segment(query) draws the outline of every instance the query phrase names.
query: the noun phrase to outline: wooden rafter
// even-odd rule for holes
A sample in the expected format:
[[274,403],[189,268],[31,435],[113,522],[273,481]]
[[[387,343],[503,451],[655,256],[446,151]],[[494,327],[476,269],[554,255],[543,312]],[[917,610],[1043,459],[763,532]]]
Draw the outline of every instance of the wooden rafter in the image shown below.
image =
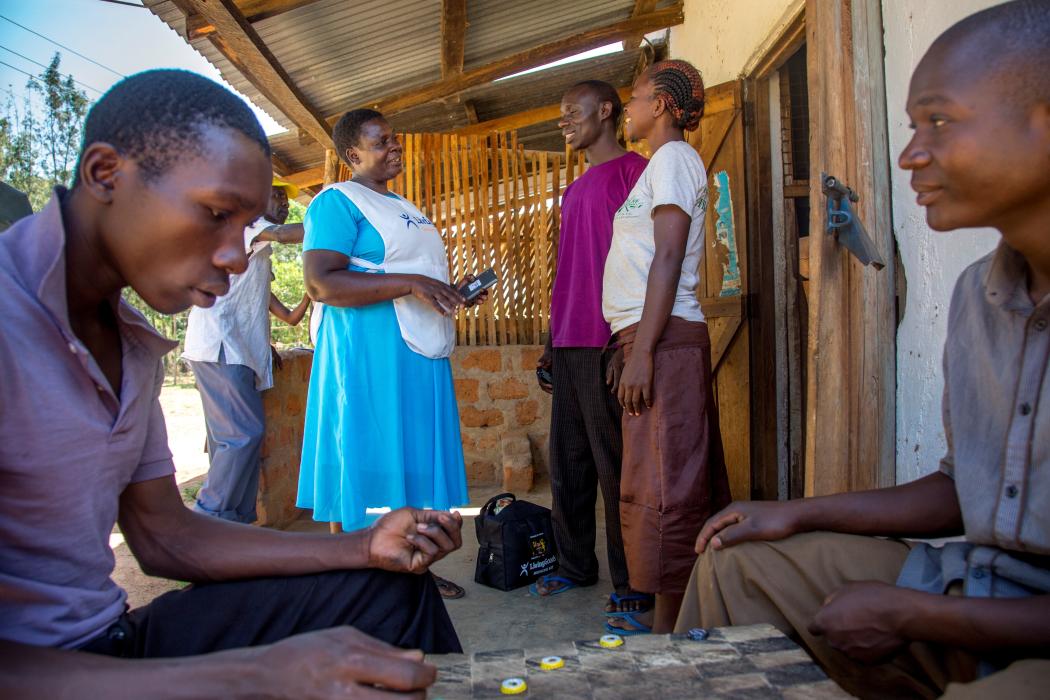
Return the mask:
[[[518,129],[556,119],[561,116],[561,103],[559,102],[475,124],[468,125],[452,132],[459,135],[478,134],[484,134],[492,132],[507,131]],[[631,92],[630,86],[617,89],[622,100],[629,99]]]
[[[656,0],[635,0],[635,4],[632,13],[632,17],[643,16],[655,10],[656,4]],[[630,50],[638,47],[645,35],[645,32],[639,32],[624,39],[623,44],[624,50]]]
[[[389,116],[406,109],[449,96],[514,73],[558,60],[626,38],[679,24],[685,21],[681,2],[673,6],[657,10],[545,44],[495,61],[486,65],[444,78],[431,84],[416,87],[363,104],[353,105],[349,108],[366,107],[378,110]],[[346,110],[327,118],[328,124],[334,124]]]
[[442,10],[441,29],[442,39],[441,74],[443,79],[463,73],[467,11],[466,4],[467,0],[442,0]]
[[232,0],[178,0],[177,4],[189,15],[196,14],[208,21],[217,30],[207,36],[210,42],[275,106],[298,126],[327,148],[332,146],[329,128],[324,119],[309,103]]
[[[249,23],[254,23],[267,18],[314,3],[318,0],[234,0],[234,4]],[[210,23],[203,15],[193,14],[186,18],[186,38],[190,41],[208,36],[216,31],[214,24]]]

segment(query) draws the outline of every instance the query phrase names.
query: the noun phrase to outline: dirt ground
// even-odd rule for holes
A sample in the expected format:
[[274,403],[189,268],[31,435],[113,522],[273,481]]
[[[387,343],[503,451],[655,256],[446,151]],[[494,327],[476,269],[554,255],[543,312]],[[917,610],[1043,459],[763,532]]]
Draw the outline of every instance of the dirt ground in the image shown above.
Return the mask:
[[[465,650],[476,651],[538,646],[604,634],[601,608],[611,589],[606,563],[602,503],[598,502],[597,554],[601,567],[599,583],[592,587],[575,589],[549,599],[532,598],[526,588],[503,592],[473,583],[478,547],[472,513],[499,490],[497,486],[471,489],[471,509],[465,509],[464,547],[433,567],[437,573],[463,586],[466,591],[465,598],[448,602],[447,606]],[[208,468],[207,455],[204,451],[205,429],[199,397],[193,386],[167,386],[162,392],[161,401],[167,422],[169,443],[176,464],[177,480],[185,497],[200,483]],[[115,532],[111,539],[116,559],[115,581],[127,590],[131,607],[143,606],[157,596],[183,584],[143,574],[120,534]],[[518,495],[541,505],[550,506],[549,484],[541,482],[528,494]],[[289,529],[301,531],[327,531],[327,525],[313,522],[307,515]]]

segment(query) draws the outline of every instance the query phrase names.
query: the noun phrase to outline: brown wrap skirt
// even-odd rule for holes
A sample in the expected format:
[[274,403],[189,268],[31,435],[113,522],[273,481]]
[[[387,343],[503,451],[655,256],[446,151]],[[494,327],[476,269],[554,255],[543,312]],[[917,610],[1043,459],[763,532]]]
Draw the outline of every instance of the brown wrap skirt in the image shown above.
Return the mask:
[[[622,530],[631,587],[647,593],[680,594],[685,591],[696,557],[694,542],[705,520],[731,501],[716,405],[712,392],[711,347],[707,323],[688,321],[671,316],[655,348],[652,408],[644,408],[640,416],[623,415],[623,453],[620,508]],[[623,347],[625,361],[630,356],[637,325],[621,330],[614,339]]]

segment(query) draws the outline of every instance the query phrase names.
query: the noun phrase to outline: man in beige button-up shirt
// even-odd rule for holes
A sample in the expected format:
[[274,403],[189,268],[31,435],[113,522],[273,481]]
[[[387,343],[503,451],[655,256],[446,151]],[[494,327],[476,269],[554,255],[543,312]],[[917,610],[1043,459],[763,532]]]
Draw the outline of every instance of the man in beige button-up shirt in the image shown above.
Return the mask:
[[[770,622],[799,639],[845,690],[866,698],[953,696],[1036,698],[1050,686],[1050,504],[1050,88],[1050,2],[1019,0],[975,14],[946,31],[926,53],[913,75],[907,107],[915,134],[900,156],[932,230],[992,226],[1003,234],[999,249],[970,266],[959,278],[951,304],[945,353],[944,419],[949,448],[938,472],[895,488],[779,503],[735,503],[709,519],[698,538],[696,564],[677,628]],[[900,537],[966,536],[941,547],[872,536]]]

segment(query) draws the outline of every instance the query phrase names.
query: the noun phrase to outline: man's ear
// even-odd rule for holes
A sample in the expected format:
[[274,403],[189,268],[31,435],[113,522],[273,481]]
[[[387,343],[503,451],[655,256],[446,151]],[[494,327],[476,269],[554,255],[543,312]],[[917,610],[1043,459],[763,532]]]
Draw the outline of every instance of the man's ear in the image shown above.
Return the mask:
[[611,101],[601,101],[599,108],[599,112],[598,112],[600,120],[604,120],[610,117],[613,110],[613,106]]
[[108,204],[112,202],[114,189],[128,163],[112,145],[104,142],[96,142],[91,144],[83,151],[79,163],[79,179],[78,186],[95,199],[101,203]]

